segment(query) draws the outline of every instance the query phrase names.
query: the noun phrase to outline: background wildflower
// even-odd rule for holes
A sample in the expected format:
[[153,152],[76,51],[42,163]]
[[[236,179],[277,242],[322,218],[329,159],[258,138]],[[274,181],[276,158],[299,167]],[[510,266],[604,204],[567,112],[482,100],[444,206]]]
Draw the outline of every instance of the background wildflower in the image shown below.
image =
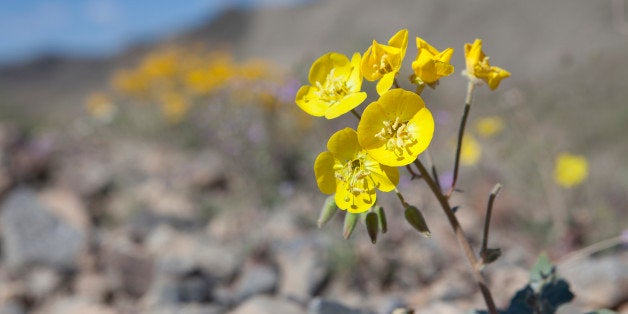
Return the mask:
[[492,137],[500,133],[504,126],[503,120],[497,116],[488,116],[480,119],[476,124],[476,130],[479,136],[486,138]]
[[566,188],[570,188],[580,184],[588,177],[588,160],[583,156],[577,155],[573,155],[569,153],[562,153],[557,156],[555,161],[554,178],[555,182],[559,185]]
[[470,134],[466,134],[463,139],[460,156],[460,160],[462,165],[469,166],[477,164],[481,156],[482,152],[481,147],[479,143],[475,138],[475,137]]

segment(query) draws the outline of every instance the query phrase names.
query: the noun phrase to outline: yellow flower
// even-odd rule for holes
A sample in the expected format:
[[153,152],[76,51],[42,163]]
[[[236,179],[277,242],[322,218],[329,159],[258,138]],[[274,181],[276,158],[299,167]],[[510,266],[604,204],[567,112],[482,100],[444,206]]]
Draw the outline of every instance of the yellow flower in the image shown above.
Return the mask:
[[384,165],[393,166],[402,166],[412,163],[417,157],[422,152],[429,146],[434,132],[434,121],[432,115],[425,105],[421,97],[412,92],[401,89],[392,89],[382,95],[377,101],[370,104],[364,111],[358,126],[358,138],[361,145],[373,158]]
[[481,147],[477,140],[471,134],[466,134],[463,139],[460,154],[460,161],[462,165],[469,166],[477,164],[481,156],[482,152]]
[[500,117],[496,116],[490,116],[482,118],[478,121],[476,125],[476,129],[479,135],[486,138],[489,138],[499,133],[503,128],[503,121]]
[[374,40],[372,44],[367,50],[364,55],[361,66],[363,75],[366,80],[371,81],[379,80],[376,87],[378,94],[381,95],[385,92],[390,89],[393,84],[396,75],[400,70],[406,50],[408,39],[408,29],[403,29],[398,32],[388,41],[388,45],[383,45]]
[[168,122],[173,123],[178,123],[184,118],[187,113],[189,109],[189,104],[187,100],[181,95],[177,93],[172,92],[168,92],[161,96],[161,107],[162,113]]
[[555,163],[554,178],[557,184],[566,188],[571,188],[581,183],[588,175],[588,164],[587,160],[584,156],[574,155],[567,153],[562,153],[557,156]]
[[92,93],[88,98],[86,102],[86,108],[89,114],[96,119],[103,122],[110,122],[113,118],[116,112],[116,108],[114,105],[106,95],[102,93]]
[[359,145],[356,131],[350,128],[345,128],[332,135],[327,144],[328,151],[322,152],[316,159],[314,166],[318,187],[325,194],[335,194],[335,201],[338,207],[353,213],[360,213],[366,211],[376,203],[376,189],[386,192],[393,190],[398,183],[399,177],[398,169],[382,165],[370,157],[363,148]]
[[424,40],[416,36],[416,44],[418,52],[415,61],[411,64],[415,74],[411,77],[411,81],[418,85],[424,84],[432,84],[439,80],[442,77],[450,75],[454,72],[454,68],[450,63],[454,50],[453,48],[448,48],[440,52]]
[[309,114],[316,116],[324,116],[328,119],[333,119],[353,109],[359,105],[365,100],[367,96],[365,92],[361,92],[362,79],[362,75],[359,68],[361,57],[359,53],[355,53],[351,60],[339,53],[332,52],[322,56],[314,62],[309,73],[309,78],[310,86],[303,86],[298,90],[295,101],[299,107]]
[[486,82],[491,90],[493,90],[497,88],[501,80],[510,76],[510,72],[498,67],[489,65],[489,57],[486,56],[482,50],[482,39],[476,39],[473,44],[465,44],[466,73],[467,77],[474,82],[481,80]]

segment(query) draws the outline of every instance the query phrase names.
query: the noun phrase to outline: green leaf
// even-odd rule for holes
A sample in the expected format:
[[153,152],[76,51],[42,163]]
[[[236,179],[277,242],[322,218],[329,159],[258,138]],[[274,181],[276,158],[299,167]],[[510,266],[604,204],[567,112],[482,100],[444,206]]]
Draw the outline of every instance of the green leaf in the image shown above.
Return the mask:
[[531,270],[530,275],[530,283],[533,284],[541,282],[545,280],[549,277],[554,277],[554,267],[551,263],[546,253],[542,253],[537,260],[537,261]]
[[489,264],[497,260],[501,255],[501,249],[499,248],[487,248],[486,251],[481,252],[481,256],[484,263],[485,264]]

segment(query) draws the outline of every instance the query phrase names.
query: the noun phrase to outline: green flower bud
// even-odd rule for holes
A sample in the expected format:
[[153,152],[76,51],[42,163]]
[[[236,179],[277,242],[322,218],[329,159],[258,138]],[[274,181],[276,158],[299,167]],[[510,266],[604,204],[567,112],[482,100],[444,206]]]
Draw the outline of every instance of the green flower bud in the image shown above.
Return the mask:
[[405,217],[408,222],[418,231],[424,236],[428,238],[431,237],[431,233],[422,214],[417,208],[413,206],[408,206],[405,211]]
[[366,216],[365,221],[366,227],[370,238],[373,244],[375,244],[377,240],[377,235],[379,226],[379,222],[378,215],[374,212],[369,212]]
[[322,208],[317,222],[318,228],[322,228],[333,217],[338,210],[334,199],[334,195],[331,195],[326,199]]
[[348,239],[352,233],[356,226],[360,216],[362,216],[359,214],[351,213],[347,212],[345,217],[343,229],[343,238]]
[[387,231],[387,221],[384,209],[382,206],[378,206],[376,210],[378,218],[379,218],[379,225],[381,229],[382,234],[385,234]]

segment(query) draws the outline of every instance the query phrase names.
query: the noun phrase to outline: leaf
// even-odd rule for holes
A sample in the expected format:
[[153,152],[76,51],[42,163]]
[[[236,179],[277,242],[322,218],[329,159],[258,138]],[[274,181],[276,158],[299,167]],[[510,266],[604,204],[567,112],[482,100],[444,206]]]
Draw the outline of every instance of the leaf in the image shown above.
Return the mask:
[[501,255],[501,249],[499,248],[487,248],[486,251],[481,252],[481,256],[484,263],[485,264],[489,264],[497,260]]

